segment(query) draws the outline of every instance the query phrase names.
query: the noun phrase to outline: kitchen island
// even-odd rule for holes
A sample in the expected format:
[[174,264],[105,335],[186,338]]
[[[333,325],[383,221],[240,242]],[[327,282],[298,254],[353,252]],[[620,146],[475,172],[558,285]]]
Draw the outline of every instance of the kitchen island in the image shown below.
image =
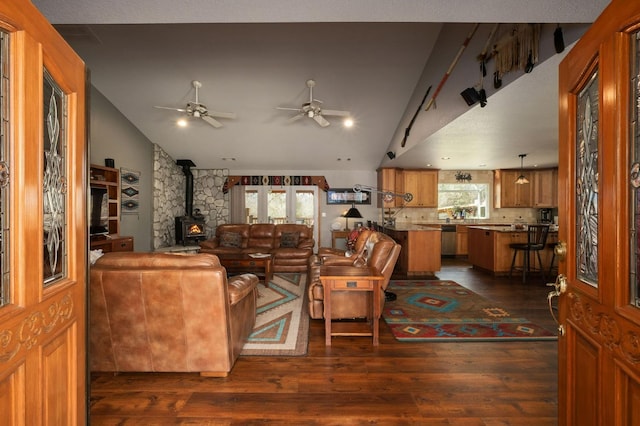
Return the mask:
[[426,226],[407,224],[397,224],[394,226],[388,226],[381,229],[381,231],[388,235],[401,245],[402,247],[394,272],[401,274],[412,275],[431,275],[441,269],[441,230],[439,226]]
[[[513,257],[513,251],[508,245],[512,243],[527,243],[527,231],[523,229],[519,230],[514,229],[510,226],[479,226],[468,226],[468,261],[472,264],[474,268],[483,270],[498,275],[508,275]],[[547,240],[547,247],[541,254],[544,271],[548,271],[550,266],[553,250],[551,246],[557,241],[557,231],[550,231]],[[516,260],[516,266],[522,267],[522,256],[518,256]]]

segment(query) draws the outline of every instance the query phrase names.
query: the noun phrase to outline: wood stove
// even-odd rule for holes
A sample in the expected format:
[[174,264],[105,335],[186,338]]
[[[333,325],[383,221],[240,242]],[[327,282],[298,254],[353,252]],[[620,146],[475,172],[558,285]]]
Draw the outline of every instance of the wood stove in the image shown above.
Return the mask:
[[177,160],[177,164],[181,166],[186,178],[185,191],[185,216],[180,216],[175,218],[175,228],[176,244],[185,246],[188,244],[196,244],[200,241],[206,239],[206,229],[204,217],[200,214],[197,208],[194,215],[193,208],[193,175],[190,169],[196,165],[190,160]]

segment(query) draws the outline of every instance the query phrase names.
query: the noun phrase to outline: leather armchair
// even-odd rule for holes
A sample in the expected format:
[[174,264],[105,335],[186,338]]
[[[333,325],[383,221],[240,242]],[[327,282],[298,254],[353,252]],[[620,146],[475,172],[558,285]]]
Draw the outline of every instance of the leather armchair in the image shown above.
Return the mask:
[[[351,259],[351,266],[371,266],[379,270],[384,277],[381,286],[384,291],[387,287],[402,247],[388,236],[380,232],[372,231],[365,241],[364,255],[359,261],[357,257],[345,258],[341,259]],[[363,318],[368,315],[368,294],[364,292],[347,292],[333,291],[332,296],[332,319],[340,319]],[[324,296],[322,284],[320,280],[320,267],[324,264],[339,264],[334,262],[337,256],[327,258],[323,260],[322,256],[313,256],[315,262],[309,265],[309,287],[308,291],[310,316],[314,319],[322,319],[324,308],[323,302]],[[382,308],[385,301],[385,295],[382,290],[380,304]]]
[[206,376],[226,376],[231,370],[255,324],[258,277],[248,273],[227,280],[226,272],[214,254],[195,254],[114,252],[105,254],[90,269],[90,286],[89,361],[91,371],[181,372],[198,372]]

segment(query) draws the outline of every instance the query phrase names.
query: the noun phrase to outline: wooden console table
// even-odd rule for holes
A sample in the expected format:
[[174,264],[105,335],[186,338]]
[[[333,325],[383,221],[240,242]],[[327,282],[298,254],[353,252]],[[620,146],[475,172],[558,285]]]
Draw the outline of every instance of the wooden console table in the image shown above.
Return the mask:
[[343,248],[337,246],[337,241],[342,240],[344,241],[345,248],[346,246],[346,240],[349,235],[351,231],[347,230],[333,230],[331,231],[332,243],[332,248]]
[[[320,279],[323,285],[324,299],[325,339],[326,346],[330,346],[332,336],[372,336],[374,346],[379,345],[379,319],[381,315],[380,299],[381,295],[381,284],[385,277],[376,269],[372,267],[332,266],[322,266],[320,270]],[[340,322],[332,323],[331,312],[331,291],[352,291],[369,292],[370,314],[366,322]]]
[[102,249],[103,253],[112,252],[118,252],[133,251],[134,247],[134,242],[133,237],[127,237],[129,236],[122,237],[113,235],[115,236],[109,236],[103,237],[96,239],[92,239],[90,243],[90,249],[93,250]]

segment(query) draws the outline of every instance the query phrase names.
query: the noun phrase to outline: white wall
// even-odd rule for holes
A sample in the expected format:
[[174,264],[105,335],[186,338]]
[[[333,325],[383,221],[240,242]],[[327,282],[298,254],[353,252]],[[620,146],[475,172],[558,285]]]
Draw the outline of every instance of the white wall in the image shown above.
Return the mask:
[[96,89],[92,86],[90,103],[91,107],[90,116],[90,160],[92,164],[104,165],[105,158],[114,158],[116,168],[125,168],[141,172],[139,190],[140,212],[136,215],[121,215],[121,236],[134,236],[134,251],[150,251],[152,242],[152,189],[153,167],[153,144],[129,121],[123,116],[117,108]]

